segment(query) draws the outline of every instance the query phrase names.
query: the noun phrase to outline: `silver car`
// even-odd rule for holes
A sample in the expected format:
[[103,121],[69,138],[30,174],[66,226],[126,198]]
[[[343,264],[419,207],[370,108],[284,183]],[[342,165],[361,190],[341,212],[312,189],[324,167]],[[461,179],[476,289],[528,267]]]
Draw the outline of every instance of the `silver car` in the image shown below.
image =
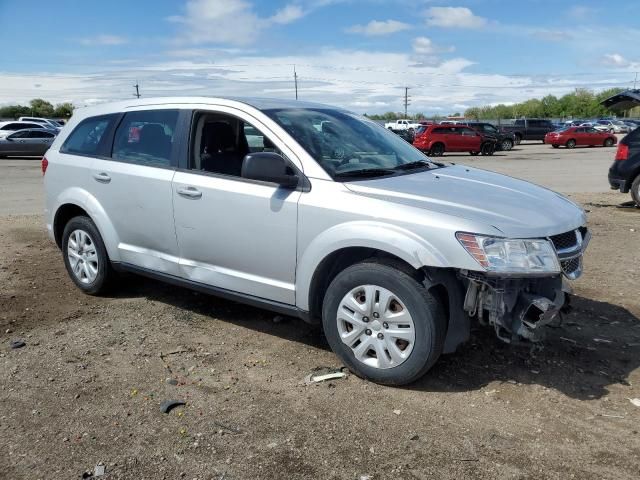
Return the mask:
[[51,145],[56,135],[54,132],[43,129],[24,129],[12,133],[4,137],[0,137],[0,158],[8,156],[43,156]]
[[71,279],[87,294],[100,294],[112,286],[118,271],[133,272],[322,324],[331,349],[359,376],[384,384],[406,384],[422,376],[442,354],[451,352],[468,339],[473,321],[492,327],[498,338],[506,342],[537,341],[566,302],[566,283],[582,273],[582,256],[590,238],[584,211],[565,197],[544,188],[506,176],[461,165],[437,163],[375,122],[339,108],[295,101],[182,97],[135,100],[77,110],[44,158],[47,229],[60,248]]

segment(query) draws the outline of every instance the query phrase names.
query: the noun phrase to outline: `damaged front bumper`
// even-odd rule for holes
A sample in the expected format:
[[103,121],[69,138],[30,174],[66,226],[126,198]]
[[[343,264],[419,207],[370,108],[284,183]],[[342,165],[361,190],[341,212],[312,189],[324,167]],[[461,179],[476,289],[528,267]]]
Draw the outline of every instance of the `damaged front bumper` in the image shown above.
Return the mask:
[[544,327],[556,319],[561,311],[568,303],[568,295],[571,291],[567,281],[577,279],[582,274],[582,257],[591,236],[585,226],[573,231],[550,237],[555,249],[562,268],[562,274],[545,277],[522,277],[516,278],[462,270],[459,274],[466,286],[466,293],[463,307],[469,316],[477,318],[481,324],[489,325],[494,328],[498,338],[508,343],[516,343],[522,340],[537,342],[544,338]]

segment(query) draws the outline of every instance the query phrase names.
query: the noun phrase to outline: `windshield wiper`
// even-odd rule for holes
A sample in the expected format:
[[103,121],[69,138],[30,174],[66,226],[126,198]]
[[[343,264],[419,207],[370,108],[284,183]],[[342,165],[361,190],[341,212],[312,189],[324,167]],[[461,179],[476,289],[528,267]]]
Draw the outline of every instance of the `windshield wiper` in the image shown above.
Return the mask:
[[334,173],[334,178],[364,177],[373,177],[393,174],[396,173],[393,169],[375,168],[371,168],[369,169],[359,169],[342,172]]
[[393,168],[395,170],[410,170],[425,167],[430,167],[431,165],[435,165],[439,167],[443,167],[446,166],[442,163],[424,160],[420,160],[416,161],[403,164],[399,165]]

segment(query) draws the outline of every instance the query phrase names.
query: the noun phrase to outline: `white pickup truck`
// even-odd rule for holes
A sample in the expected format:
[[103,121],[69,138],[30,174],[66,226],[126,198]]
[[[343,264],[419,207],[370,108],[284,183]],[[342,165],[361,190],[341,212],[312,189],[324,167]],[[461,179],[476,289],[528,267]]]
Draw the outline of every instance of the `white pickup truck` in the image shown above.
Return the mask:
[[393,130],[409,130],[416,131],[420,126],[420,124],[407,119],[398,119],[397,121],[385,123],[385,128]]

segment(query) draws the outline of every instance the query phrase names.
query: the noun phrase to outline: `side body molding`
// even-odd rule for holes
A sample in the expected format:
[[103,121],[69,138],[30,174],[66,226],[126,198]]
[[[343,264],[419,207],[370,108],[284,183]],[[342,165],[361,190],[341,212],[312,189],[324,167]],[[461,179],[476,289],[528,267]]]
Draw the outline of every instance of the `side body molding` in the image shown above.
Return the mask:
[[309,291],[312,279],[316,269],[327,256],[341,249],[352,247],[359,247],[377,249],[398,257],[417,269],[424,266],[441,267],[448,266],[445,258],[434,246],[424,239],[407,230],[397,226],[377,221],[353,221],[335,225],[314,238],[301,253],[298,259],[296,282],[296,305],[300,310],[309,311]]

